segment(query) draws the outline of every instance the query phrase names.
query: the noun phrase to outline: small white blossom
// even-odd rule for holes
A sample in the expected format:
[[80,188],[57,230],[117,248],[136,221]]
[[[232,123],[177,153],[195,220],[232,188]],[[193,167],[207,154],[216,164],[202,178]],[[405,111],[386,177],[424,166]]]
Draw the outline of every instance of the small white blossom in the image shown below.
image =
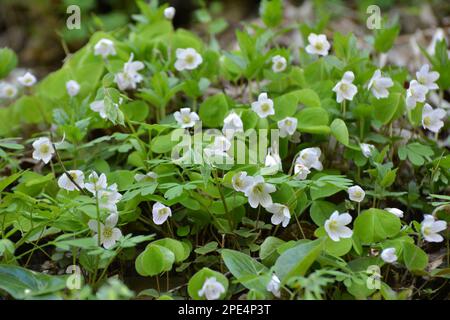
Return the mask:
[[371,153],[375,150],[375,146],[371,144],[361,143],[360,146],[362,153],[364,156],[364,157],[368,158],[373,154]]
[[233,111],[224,119],[224,123],[222,131],[225,136],[229,139],[230,139],[238,132],[244,132],[242,119]]
[[342,78],[335,86],[332,90],[337,93],[336,94],[336,100],[339,104],[340,103],[345,100],[353,100],[353,97],[356,95],[357,91],[357,87],[353,84],[354,76],[353,72],[352,71],[348,71],[346,72],[345,72]]
[[252,110],[261,118],[265,118],[270,115],[274,115],[276,113],[275,112],[272,100],[268,98],[267,93],[261,93],[258,97],[258,101],[252,103],[251,106]]
[[175,69],[179,71],[188,70],[193,70],[197,68],[203,61],[202,57],[195,49],[191,48],[182,49],[178,48],[176,51],[176,57],[177,59],[175,63]]
[[349,195],[349,199],[356,202],[361,202],[363,201],[365,197],[365,193],[363,189],[360,186],[356,185],[355,186],[349,187],[347,191]]
[[2,82],[4,83],[0,83],[0,98],[12,99],[13,98],[17,95],[18,90],[17,90],[16,86],[12,85],[13,84],[6,83]]
[[295,163],[294,165],[294,169],[295,179],[300,180],[305,180],[310,172],[311,172],[308,167],[307,167],[302,163]]
[[153,221],[156,225],[160,225],[164,223],[172,214],[170,207],[168,207],[159,202],[156,202],[153,206],[152,211],[152,215]]
[[283,138],[289,136],[293,135],[296,131],[297,127],[297,122],[298,122],[297,118],[291,117],[287,117],[277,122],[278,127],[280,131],[279,135]]
[[196,122],[200,120],[199,115],[195,112],[191,112],[191,108],[181,108],[180,111],[176,111],[174,114],[174,117],[178,124],[183,128],[189,128],[194,126]]
[[91,219],[88,223],[89,228],[95,233],[94,238],[96,241],[100,241],[101,245],[106,249],[109,249],[115,245],[115,244],[122,236],[120,229],[115,227],[118,221],[118,213],[113,213],[107,217],[104,224],[95,220]]
[[18,77],[17,80],[22,86],[29,87],[33,86],[37,81],[36,77],[32,74],[30,72],[26,72],[23,76]]
[[98,191],[102,190],[107,189],[107,179],[105,174],[103,172],[100,176],[94,171],[89,175],[88,180],[85,184],[84,187],[90,192],[95,195]]
[[268,148],[268,150],[267,154],[265,158],[265,167],[270,168],[271,168],[277,171],[281,171],[282,169],[282,164],[281,159],[278,153],[274,152],[273,153],[271,148]]
[[393,82],[391,78],[387,77],[382,77],[381,71],[378,68],[374,73],[368,84],[368,88],[372,93],[375,97],[377,99],[384,98],[388,98],[389,94],[388,88],[392,87],[394,83]]
[[329,55],[328,54],[328,52],[331,46],[326,37],[326,35],[322,34],[317,35],[313,33],[312,33],[308,35],[308,40],[309,44],[307,45],[305,49],[308,54],[315,54],[325,56]]
[[174,7],[169,7],[164,10],[164,15],[166,19],[171,20],[174,18],[176,11]]
[[351,238],[353,233],[353,232],[350,228],[345,226],[352,222],[352,218],[350,214],[346,213],[339,214],[339,211],[334,211],[330,217],[330,218],[326,220],[324,226],[327,233],[330,238],[334,241],[338,241],[342,238]]
[[270,193],[277,191],[274,185],[265,182],[263,176],[257,176],[253,178],[252,184],[245,190],[245,195],[247,196],[249,203],[252,208],[256,208],[260,205],[266,208],[272,204],[272,199]]
[[267,207],[266,208],[267,211],[273,214],[271,218],[271,223],[275,225],[279,225],[280,224],[284,227],[286,227],[289,223],[291,216],[290,212],[288,207],[282,204],[277,203],[273,203]]
[[279,278],[274,274],[273,274],[270,281],[268,283],[266,287],[266,290],[270,292],[275,296],[279,298],[280,298],[281,295],[280,290],[281,282]]
[[426,64],[422,66],[418,72],[416,72],[416,77],[418,82],[428,88],[428,90],[434,90],[439,89],[439,87],[435,82],[439,79],[440,75],[438,72],[434,71],[429,72],[429,66],[430,65]]
[[232,177],[232,185],[235,190],[239,192],[245,192],[249,186],[251,186],[253,182],[253,177],[249,176],[247,176],[247,172],[242,171],[237,173]]
[[219,282],[217,281],[215,277],[211,277],[206,279],[202,287],[198,292],[199,297],[204,297],[208,300],[215,300],[219,299],[222,294],[225,293],[225,289],[223,285]]
[[296,160],[296,164],[297,163],[304,165],[306,168],[310,169],[313,168],[320,171],[324,168],[320,160],[321,152],[320,148],[316,147],[311,147],[313,148],[306,148],[302,150]]
[[276,73],[282,72],[286,69],[287,65],[287,59],[280,55],[277,55],[272,58],[272,70]]
[[94,47],[94,55],[99,55],[103,57],[104,59],[108,57],[109,56],[115,56],[116,54],[115,46],[113,41],[109,39],[103,38],[96,43]]
[[49,139],[45,137],[41,137],[34,141],[32,145],[34,149],[32,156],[34,160],[41,160],[46,164],[50,161],[55,151],[51,142],[50,139]]
[[438,220],[436,221],[433,215],[425,215],[424,219],[421,224],[421,232],[425,240],[429,242],[442,242],[444,239],[439,233],[447,228],[447,222],[443,220]]
[[66,89],[69,96],[73,97],[77,95],[78,95],[79,91],[80,91],[80,87],[79,83],[74,80],[68,80],[70,81],[66,82]]
[[157,173],[151,171],[145,174],[137,173],[134,177],[137,182],[143,182],[141,181],[150,182],[156,182],[158,177]]
[[125,63],[123,67],[123,71],[116,74],[114,80],[117,84],[120,90],[132,89],[132,90],[136,89],[138,83],[139,83],[143,80],[143,76],[138,72],[143,69],[144,69],[145,65],[140,61],[133,61],[135,55],[132,53],[129,58],[128,62]]
[[231,143],[226,137],[221,135],[216,135],[214,139],[213,143],[209,144],[204,150],[205,160],[212,165],[217,164],[224,164],[229,163],[233,160],[228,154],[228,152],[231,147]]
[[117,190],[117,185],[113,184],[106,189],[100,190],[97,193],[98,202],[101,209],[106,209],[112,211],[112,212],[117,211],[117,203],[121,200],[122,196]]
[[405,213],[401,210],[397,208],[385,208],[384,210],[388,212],[393,214],[399,218],[403,218],[404,214]]
[[[71,180],[67,175],[66,173],[63,173],[58,180],[58,185],[59,187],[68,191],[73,191],[78,189],[77,187]],[[84,174],[82,171],[78,170],[69,170],[71,171],[67,171],[67,172],[75,183],[81,188],[84,188]]]
[[107,117],[105,103],[104,105],[104,100],[96,100],[98,101],[93,101],[90,105],[90,109],[95,112],[99,113],[99,114],[102,119],[106,119]]
[[444,125],[443,119],[446,117],[446,111],[443,109],[439,108],[433,109],[430,105],[426,103],[423,108],[422,113],[422,125],[424,129],[427,129],[431,131],[436,133],[440,131],[440,130]]
[[396,254],[396,249],[392,247],[393,248],[387,248],[382,251],[381,256],[382,260],[387,263],[392,263],[396,261],[397,261],[398,258]]
[[410,110],[414,109],[418,101],[419,102],[425,102],[426,96],[428,92],[428,88],[415,80],[411,80],[409,87],[406,94],[406,105],[409,110]]

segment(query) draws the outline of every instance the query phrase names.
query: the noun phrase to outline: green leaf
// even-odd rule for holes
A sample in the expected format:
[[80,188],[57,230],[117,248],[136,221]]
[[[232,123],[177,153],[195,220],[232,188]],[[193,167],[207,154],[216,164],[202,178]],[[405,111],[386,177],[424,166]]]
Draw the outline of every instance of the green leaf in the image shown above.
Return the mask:
[[296,91],[296,94],[298,98],[298,102],[301,103],[307,107],[321,107],[321,103],[320,99],[318,95],[314,90],[307,88]]
[[194,252],[199,253],[197,254],[203,255],[207,254],[211,252],[213,252],[217,249],[218,245],[218,243],[214,241],[210,242],[209,242],[205,245],[201,247],[194,250]]
[[398,35],[401,28],[397,25],[395,25],[389,28],[385,27],[384,27],[376,31],[375,36],[374,47],[377,52],[385,52],[389,51],[392,47],[394,43],[394,42]]
[[281,22],[283,17],[283,5],[281,0],[263,0],[260,5],[260,14],[261,18],[266,26],[269,27],[274,27],[278,26]]
[[296,276],[304,276],[309,268],[320,254],[323,248],[323,239],[319,239],[305,243],[302,243],[283,252],[277,260],[274,267],[275,272],[280,279],[281,279],[282,283],[286,283],[289,278]]
[[12,70],[16,68],[18,60],[16,55],[14,51],[10,49],[5,47],[0,49],[0,79],[5,78]]
[[332,203],[327,201],[319,200],[315,200],[312,204],[310,208],[310,214],[311,218],[316,225],[319,226],[323,226],[325,222],[331,215],[336,209],[336,205]]
[[360,239],[362,243],[372,243],[381,241],[394,236],[400,231],[401,225],[400,219],[394,215],[386,211],[374,208],[372,208],[362,212],[355,220],[354,225],[354,233]]
[[[252,289],[264,292],[266,284],[266,280],[258,276],[268,272],[268,270],[265,266],[246,254],[236,251],[228,249],[222,249],[221,252],[222,259],[229,270],[237,280],[241,282],[243,285],[249,289]],[[245,278],[245,280],[240,281],[240,278]]]
[[192,276],[188,283],[188,292],[190,297],[195,300],[204,300],[207,298],[204,296],[200,297],[198,293],[202,288],[206,280],[213,277],[224,286],[225,292],[218,298],[223,300],[226,295],[228,288],[229,283],[227,278],[222,274],[216,271],[210,269],[206,267],[204,267]]
[[260,247],[259,256],[264,265],[268,266],[272,266],[276,261],[276,260],[279,256],[277,249],[279,246],[285,243],[286,242],[276,237],[268,236],[263,242]]
[[223,93],[219,93],[206,99],[200,106],[199,111],[199,115],[204,125],[210,127],[219,127],[223,125],[223,121],[225,116],[228,112],[228,102],[226,97]]
[[392,121],[394,116],[397,112],[400,107],[402,106],[403,100],[401,93],[394,92],[396,93],[391,92],[387,98],[379,99],[372,99],[373,110],[373,114],[376,119],[385,125]]
[[24,172],[25,171],[21,171],[0,180],[0,192],[1,192],[7,187],[19,178],[21,177]]
[[173,253],[175,257],[175,263],[179,263],[187,259],[190,253],[190,250],[186,250],[186,249],[180,241],[174,239],[168,238],[164,238],[152,242],[152,243],[148,245],[158,245],[166,248],[173,252]]
[[21,267],[10,265],[0,265],[0,289],[1,289],[7,292],[16,299],[25,299],[57,292],[66,288],[66,284],[67,276],[53,276],[35,272]]
[[349,143],[349,135],[347,127],[345,123],[342,119],[336,119],[330,124],[331,133],[336,139],[344,145],[348,145]]
[[149,244],[146,248],[137,258],[135,262],[135,266],[136,270],[140,275],[145,276],[155,276],[165,271],[168,271],[172,269],[172,266],[175,261],[175,256],[173,252],[165,247],[154,244]]
[[413,244],[408,242],[403,242],[403,259],[407,269],[411,271],[424,270],[428,263],[428,257],[426,253],[420,248]]
[[166,153],[172,150],[174,146],[178,144],[180,142],[179,141],[173,138],[171,133],[166,135],[161,135],[156,137],[152,139],[150,147],[152,151],[153,152],[161,154],[162,153]]
[[298,120],[297,129],[302,132],[321,134],[328,134],[332,130],[328,127],[329,119],[328,113],[325,109],[319,108],[305,108],[295,115]]

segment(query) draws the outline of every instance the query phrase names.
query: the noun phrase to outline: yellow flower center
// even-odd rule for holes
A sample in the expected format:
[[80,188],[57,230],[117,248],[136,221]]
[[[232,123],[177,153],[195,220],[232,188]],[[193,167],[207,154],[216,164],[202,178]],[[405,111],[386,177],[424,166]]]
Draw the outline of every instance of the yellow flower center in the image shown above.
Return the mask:
[[423,230],[423,234],[427,236],[431,234],[431,229],[429,227],[425,227]]
[[323,44],[320,42],[316,42],[314,45],[315,48],[320,51],[321,50],[323,49]]
[[261,110],[264,112],[268,112],[270,108],[270,105],[267,103],[263,103],[261,106]]
[[341,91],[346,92],[348,89],[348,85],[346,83],[342,83],[340,87]]
[[427,117],[424,117],[423,121],[424,125],[429,126],[431,123],[431,118],[429,116],[425,116]]
[[184,115],[182,119],[184,123],[188,123],[192,120],[191,119],[187,114],[185,117]]
[[112,236],[112,229],[110,228],[105,227],[103,230],[103,237],[106,238],[111,238]]
[[289,120],[286,120],[285,123],[286,126],[291,126],[292,124],[293,123]]
[[329,229],[334,231],[335,230],[337,229],[338,225],[337,226],[337,221],[331,220],[333,221],[330,221],[329,225]]
[[44,154],[48,153],[50,148],[49,147],[47,144],[42,144],[44,145],[41,145],[39,149],[42,154]]
[[282,69],[284,65],[282,65],[284,64],[280,61],[276,63],[276,69]]
[[71,175],[69,176],[71,176],[73,180],[76,180],[78,176],[77,175],[77,174],[73,172],[69,174]]
[[189,64],[193,64],[195,61],[195,57],[193,55],[189,54],[185,57],[185,59],[186,63]]

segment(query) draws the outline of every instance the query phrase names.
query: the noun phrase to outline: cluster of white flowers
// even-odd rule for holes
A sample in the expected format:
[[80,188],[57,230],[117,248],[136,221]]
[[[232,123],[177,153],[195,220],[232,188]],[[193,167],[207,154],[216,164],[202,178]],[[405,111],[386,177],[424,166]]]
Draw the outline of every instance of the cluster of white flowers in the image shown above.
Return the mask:
[[242,171],[235,174],[232,178],[232,185],[235,190],[239,192],[243,192],[248,199],[249,203],[252,208],[256,208],[260,205],[265,208],[268,212],[272,213],[271,221],[275,226],[280,224],[285,228],[289,223],[291,216],[289,209],[285,204],[273,203],[272,198],[270,194],[276,191],[275,185],[266,182],[262,176],[248,176],[247,172]]
[[429,91],[432,90],[438,89],[436,82],[440,75],[435,71],[429,72],[429,65],[425,64],[420,69],[416,74],[417,80],[412,80],[409,85],[406,95],[406,105],[409,110],[414,109],[418,102],[422,103],[425,102],[426,96]]
[[129,60],[124,64],[122,72],[117,73],[114,78],[114,80],[117,84],[120,90],[124,91],[125,90],[132,90],[136,89],[137,85],[143,80],[143,76],[138,72],[145,68],[144,64],[140,61],[133,61],[134,57],[134,53],[131,53]]
[[306,179],[308,175],[311,171],[311,169],[315,169],[319,171],[323,170],[323,166],[320,160],[321,152],[320,148],[314,147],[312,148],[306,148],[300,151],[300,152],[294,163],[294,175],[296,179],[301,180]]

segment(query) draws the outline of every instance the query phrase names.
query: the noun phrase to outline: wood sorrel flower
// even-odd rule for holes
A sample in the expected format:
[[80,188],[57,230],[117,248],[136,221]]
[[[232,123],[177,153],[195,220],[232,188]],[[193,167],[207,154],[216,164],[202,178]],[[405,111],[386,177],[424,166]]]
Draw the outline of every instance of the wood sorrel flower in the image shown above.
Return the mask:
[[215,300],[219,299],[222,294],[225,293],[225,289],[223,285],[219,282],[217,281],[215,277],[211,277],[206,279],[201,289],[198,293],[199,296],[202,297],[204,296],[207,300]]
[[275,113],[273,102],[270,98],[269,100],[267,93],[261,93],[258,97],[257,101],[252,103],[251,106],[252,110],[261,118],[265,118],[270,115],[274,115]]
[[308,54],[315,54],[325,56],[327,56],[330,48],[330,44],[327,40],[326,35],[322,34],[316,35],[318,34],[312,33],[308,35],[308,40],[309,44],[307,45],[305,49]]
[[50,161],[55,151],[51,142],[50,139],[49,139],[45,137],[41,137],[34,141],[32,145],[34,149],[32,156],[34,160],[41,160],[46,164]]
[[176,57],[177,59],[175,63],[175,69],[179,71],[188,70],[193,70],[197,68],[203,61],[202,57],[196,50],[192,48],[189,48],[183,49],[180,48],[176,50]]
[[329,237],[334,241],[338,241],[342,238],[351,238],[353,233],[353,232],[350,228],[345,226],[352,222],[352,218],[350,214],[346,213],[339,214],[339,211],[334,211],[330,217],[330,218],[325,221],[324,227]]

